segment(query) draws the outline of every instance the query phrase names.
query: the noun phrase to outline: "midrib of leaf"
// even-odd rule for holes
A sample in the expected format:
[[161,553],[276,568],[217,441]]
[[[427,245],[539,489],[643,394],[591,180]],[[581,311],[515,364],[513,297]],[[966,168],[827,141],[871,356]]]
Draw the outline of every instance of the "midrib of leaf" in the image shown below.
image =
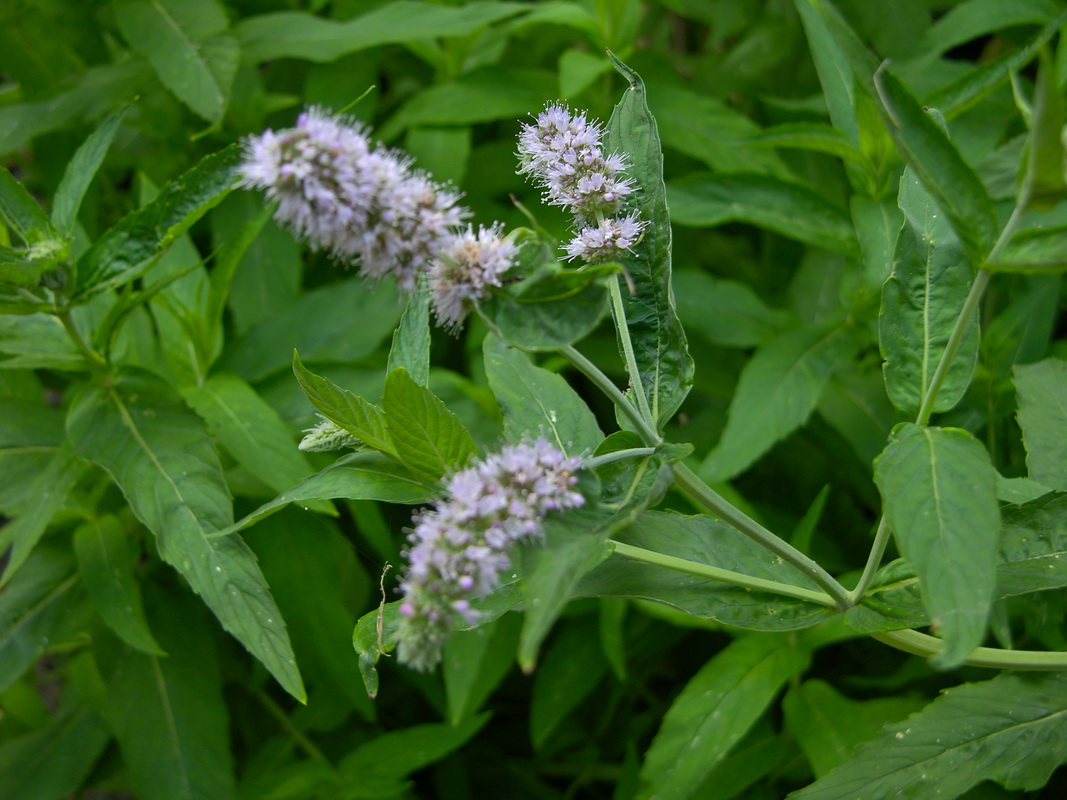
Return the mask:
[[935,503],[938,527],[938,539],[942,546],[945,546],[945,525],[942,510],[941,495],[939,483],[937,475],[937,459],[934,444],[929,430],[924,428],[923,435],[927,443],[929,452],[931,480],[931,486]]
[[[186,763],[180,737],[177,731],[177,726],[170,697],[159,665],[159,659],[155,657],[149,657],[154,678],[163,708],[166,722],[166,731],[173,744],[173,748],[178,756],[179,762],[183,767]],[[188,771],[184,768],[179,771],[179,778],[183,786],[185,795],[191,799],[195,797],[192,786],[189,780]]]
[[162,5],[158,0],[149,0],[152,5],[163,19],[177,34],[197,55],[205,70],[211,79],[211,83],[216,95],[216,102],[220,105],[224,104],[225,98],[222,91],[217,82],[213,73],[201,53],[199,45],[186,34],[184,30]]
[[3,639],[9,639],[29,620],[35,616],[52,602],[57,597],[68,590],[78,579],[79,576],[76,572],[52,589],[49,593],[23,614],[18,619],[12,627],[3,635]]

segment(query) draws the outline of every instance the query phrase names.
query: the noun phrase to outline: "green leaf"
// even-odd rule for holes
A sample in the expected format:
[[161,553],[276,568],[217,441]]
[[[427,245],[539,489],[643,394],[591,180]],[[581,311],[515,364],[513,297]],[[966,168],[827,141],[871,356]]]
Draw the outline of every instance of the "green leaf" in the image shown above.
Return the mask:
[[348,455],[255,510],[223,531],[227,534],[241,531],[280,510],[290,503],[304,504],[314,500],[342,498],[357,500],[368,500],[409,505],[422,504],[430,498],[430,490],[427,485],[416,479],[403,467],[375,453],[361,452]]
[[104,721],[85,707],[71,705],[52,719],[46,727],[23,736],[5,741],[0,747],[0,796],[22,800],[53,800],[70,796],[80,788],[108,743],[111,735]]
[[128,105],[107,118],[76,151],[64,174],[54,198],[51,217],[52,223],[61,234],[68,237],[73,235],[79,209],[85,194],[109,149],[120,124],[128,110]]
[[228,740],[228,715],[222,692],[222,683],[210,629],[196,605],[181,593],[170,592],[149,597],[149,619],[169,657],[149,656],[126,647],[106,669],[109,719],[120,745],[126,770],[138,797],[147,800],[228,800],[233,797],[233,763]]
[[525,279],[493,293],[478,303],[477,310],[492,331],[506,343],[526,350],[553,351],[582,339],[598,326],[606,310],[607,293],[604,280],[618,271],[618,266],[610,264],[591,265],[579,272],[563,269],[546,243],[534,240],[533,235],[519,239],[525,243],[519,254],[519,267],[525,269]]
[[276,677],[280,685],[301,701],[305,695],[284,624],[252,552],[237,535],[211,536],[232,525],[232,504],[213,445],[200,420],[183,405],[172,389],[150,374],[131,371],[121,374],[114,385],[89,388],[73,401],[66,427],[75,450],[107,470],[122,490],[134,513],[155,535],[160,556],[180,572],[228,630]]
[[1065,155],[1062,133],[1065,113],[1063,95],[1055,74],[1055,69],[1047,50],[1042,49],[1039,54],[1039,66],[1035,88],[1030,136],[1027,145],[1025,171],[1019,191],[1019,205],[1024,209],[1032,207],[1047,210],[1063,197],[1067,188],[1064,177]]
[[[881,311],[879,317],[879,340],[886,388],[891,401],[902,411],[912,416],[916,414],[930,388],[933,376],[944,354],[950,333],[970,291],[973,273],[959,241],[931,196],[908,168],[900,181],[899,206],[904,213],[905,222],[897,239],[892,272],[883,287]],[[932,410],[942,412],[952,409],[966,392],[977,362],[979,339],[979,322],[976,315],[968,325],[956,356],[944,378]]]
[[751,635],[736,640],[705,664],[672,703],[646,755],[642,769],[640,799],[669,798],[680,800],[693,796],[705,778],[760,717],[787,681],[810,664],[810,654],[787,637]]
[[[182,397],[207,423],[209,431],[244,468],[276,492],[282,492],[296,485],[309,476],[312,470],[307,458],[297,448],[290,430],[274,409],[240,378],[224,373],[215,373],[201,385],[182,389]],[[314,510],[330,512],[330,505],[319,503]]]
[[229,343],[216,367],[233,373],[250,382],[255,382],[290,365],[294,348],[308,361],[353,362],[370,356],[395,329],[402,307],[397,300],[396,284],[383,282],[371,290],[361,278],[353,277],[342,282],[320,287],[305,294],[285,308],[263,319],[249,330]]
[[450,722],[454,725],[460,724],[474,714],[515,665],[515,654],[521,628],[521,616],[516,614],[505,615],[475,629],[455,632],[446,640],[442,668]]
[[930,193],[963,244],[974,268],[981,266],[990,250],[999,228],[994,206],[980,180],[964,159],[933,116],[922,107],[897,78],[882,69],[874,77],[887,127],[901,155]]
[[993,0],[969,0],[951,9],[927,30],[922,47],[932,55],[939,55],[967,42],[1006,28],[1030,24],[1044,24],[1062,11],[1061,5],[1055,0],[1020,0],[1007,4]]
[[1067,489],[1067,439],[1063,436],[1067,426],[1067,360],[1047,359],[1036,364],[1016,365],[1014,372],[1014,382],[1018,398],[1018,421],[1026,448],[1029,478],[1052,489]]
[[667,190],[674,224],[697,227],[713,227],[734,222],[742,222],[771,230],[790,238],[828,250],[854,256],[860,252],[849,214],[816,192],[802,185],[773,177],[749,174],[727,175],[697,174],[671,183]]
[[349,798],[386,797],[403,791],[410,786],[403,781],[411,772],[438,761],[460,747],[481,730],[491,717],[489,713],[472,716],[457,726],[446,723],[436,723],[417,725],[383,734],[357,747],[342,759],[337,768],[339,785],[337,797],[341,800]]
[[566,717],[594,690],[607,670],[607,663],[603,656],[595,622],[587,619],[576,619],[566,625],[549,648],[535,674],[530,703],[530,737],[535,749],[541,750]]
[[1057,273],[1067,271],[1067,226],[1052,226],[1052,227],[1023,230],[1015,234],[996,256],[996,260],[987,264],[987,268],[992,271],[1022,273]]
[[385,422],[399,458],[412,472],[430,482],[436,482],[455,469],[462,466],[477,452],[470,434],[443,402],[427,389],[414,382],[403,367],[390,372],[386,380],[382,401]]
[[165,185],[153,201],[125,217],[101,236],[79,260],[77,286],[73,302],[84,302],[93,296],[126,283],[147,272],[174,242],[233,189],[235,181],[235,168],[243,156],[241,145],[234,144],[205,158],[183,175]]
[[[231,297],[238,268],[249,254],[271,217],[271,206],[266,206],[238,227],[219,249],[215,258],[214,267],[209,276],[208,296],[204,306],[203,318],[207,327],[205,338],[209,343],[222,339],[223,315],[227,301]],[[238,331],[243,329],[237,325]]]
[[768,339],[782,327],[788,318],[786,313],[769,308],[749,286],[739,282],[717,278],[705,272],[686,270],[673,275],[677,298],[677,311],[688,332],[694,332],[713,344],[743,348],[756,347]]
[[[603,563],[583,579],[577,590],[577,596],[631,597],[661,603],[699,618],[715,620],[734,627],[763,631],[785,631],[809,627],[832,617],[836,613],[824,606],[727,584],[698,576],[614,556]],[[708,516],[689,517],[674,513],[650,511],[641,515],[639,522],[615,535],[618,541],[658,553],[755,577],[817,591],[818,587],[805,574],[785,563],[725,523]]]
[[149,655],[165,655],[149,629],[145,618],[140,590],[134,574],[134,565],[127,541],[127,531],[116,516],[107,514],[81,524],[74,532],[73,545],[81,576],[99,614],[114,632],[129,645]]
[[1067,510],[1067,493],[1050,493],[1019,506],[1007,507],[1003,513],[1003,525],[1000,537],[999,563],[997,570],[997,597],[1011,596],[1067,586]]
[[750,466],[777,442],[804,424],[817,404],[830,374],[851,356],[855,346],[847,326],[801,328],[785,332],[761,347],[745,366],[731,404],[728,420],[719,443],[708,455],[699,470],[702,478],[713,482],[726,480],[740,473]]
[[0,528],[0,553],[10,550],[0,583],[0,588],[7,586],[42,538],[52,520],[63,507],[68,494],[85,472],[87,465],[73,455],[66,445],[60,447],[44,468],[34,479],[30,492],[31,502],[27,504],[23,513]]
[[693,382],[694,364],[688,350],[685,333],[676,315],[671,280],[671,229],[663,179],[662,153],[656,122],[647,108],[645,87],[640,77],[609,52],[615,69],[629,82],[629,87],[615,108],[607,125],[606,150],[623,154],[630,163],[627,173],[637,189],[637,209],[648,224],[642,238],[621,261],[633,284],[634,292],[623,294],[624,312],[635,352],[641,382],[657,425],[661,425],[672,417],[688,394]]
[[993,780],[1010,790],[1037,790],[1045,784],[1056,767],[1067,758],[1067,678],[1061,673],[1028,674],[1008,673],[988,681],[951,688],[924,710],[883,730],[876,740],[860,746],[850,760],[810,786],[790,795],[790,800],[883,800],[906,796],[920,797],[930,793],[947,799],[957,797],[984,780]]
[[583,454],[592,451],[604,438],[593,414],[586,404],[561,376],[533,365],[524,353],[505,344],[497,337],[490,335],[483,341],[484,363],[489,385],[500,404],[504,415],[505,436],[509,442],[516,443],[531,435],[542,436],[565,453]]
[[307,370],[301,362],[298,354],[294,350],[293,361],[293,370],[301,387],[311,402],[321,414],[368,445],[382,452],[396,457],[396,451],[386,426],[385,416],[380,408],[360,397]]
[[60,628],[84,597],[71,556],[67,553],[47,547],[39,547],[29,558],[14,580],[0,594],[0,692],[6,691],[47,649]]
[[136,52],[148,59],[162,83],[193,111],[211,123],[220,120],[226,107],[239,56],[239,46],[233,37],[220,35],[227,25],[225,11],[213,0],[114,0],[116,20],[123,36]]
[[284,58],[297,58],[320,62],[330,62],[350,53],[376,46],[472,34],[490,24],[515,16],[529,10],[526,4],[503,2],[475,2],[460,6],[445,6],[405,0],[383,6],[363,15],[341,22],[322,18],[308,13],[284,12],[257,15],[241,21],[235,28],[247,58],[256,63]]
[[813,123],[787,123],[766,128],[758,134],[744,140],[744,144],[751,147],[768,147],[792,149],[800,149],[824,153],[862,165],[865,163],[865,156],[849,140],[847,136],[839,130],[823,124]]
[[6,167],[0,164],[0,221],[16,233],[26,245],[30,246],[54,236],[53,230],[45,213],[23,185],[10,172]]
[[897,559],[879,570],[860,604],[849,609],[845,615],[846,624],[855,631],[867,634],[929,626],[930,618],[924,605],[919,585],[919,581],[911,564],[906,559]]
[[947,669],[959,665],[984,638],[995,586],[997,536],[1000,525],[996,496],[996,476],[984,447],[966,431],[950,428],[923,428],[904,422],[896,427],[884,452],[875,460],[875,479],[883,498],[884,512],[902,554],[912,563],[921,579],[922,596],[933,622],[946,641],[944,652],[933,660],[936,666]]
[[0,353],[9,354],[10,358],[0,360],[0,369],[34,369],[81,370],[87,368],[84,358],[75,348],[69,336],[56,317],[43,313],[36,313],[23,316],[0,315]]
[[427,386],[429,381],[430,349],[431,338],[429,314],[429,292],[424,282],[420,282],[413,293],[408,298],[398,326],[394,332],[387,365],[387,374],[400,367],[405,368],[413,380],[420,386]]
[[12,250],[6,247],[0,246],[0,285],[13,286],[23,288],[31,288],[38,285],[42,276],[56,265],[54,258],[28,258],[24,252]]
[[598,509],[583,508],[551,515],[544,521],[544,540],[524,545],[521,551],[522,575],[522,589],[526,602],[526,613],[519,645],[518,662],[527,674],[535,667],[539,648],[564,607],[575,595],[580,579],[611,554],[607,541],[613,529],[624,523],[615,516]]

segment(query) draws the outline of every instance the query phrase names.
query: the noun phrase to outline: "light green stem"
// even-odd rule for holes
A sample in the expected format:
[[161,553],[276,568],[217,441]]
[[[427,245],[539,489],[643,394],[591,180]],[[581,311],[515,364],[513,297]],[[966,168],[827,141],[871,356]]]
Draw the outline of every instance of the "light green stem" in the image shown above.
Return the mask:
[[88,345],[78,329],[70,311],[65,309],[52,312],[63,326],[71,340],[93,370],[105,369],[107,365],[105,359]]
[[[1067,669],[1067,652],[1054,652],[1019,650],[1005,650],[983,647],[977,647],[963,663],[967,665],[1003,669],[1030,670],[1058,670]],[[938,655],[944,650],[944,644],[940,639],[912,630],[903,630],[877,634],[872,634],[872,638],[900,650],[916,655],[927,657]]]
[[631,386],[637,401],[637,407],[651,427],[656,428],[656,420],[648,403],[630,335],[621,292],[619,277],[615,276],[609,287],[616,330],[623,351],[626,368],[629,374]]
[[890,538],[890,531],[886,517],[883,515],[880,519],[875,538],[862,574],[857,584],[849,596],[849,605],[854,606],[862,599],[870,585],[876,572],[879,567]]
[[600,369],[572,346],[568,345],[557,351],[599,388],[632,423],[643,440],[650,446],[655,446],[661,443],[662,439],[652,428],[646,420],[625,395]]
[[711,489],[695,472],[682,462],[673,466],[676,483],[703,506],[763,547],[799,569],[822,587],[833,600],[838,608],[843,610],[849,607],[849,595],[842,585],[813,560],[749,517]]
[[827,594],[806,589],[775,581],[758,578],[664,554],[658,553],[617,541],[611,541],[614,553],[634,561],[653,565],[750,589],[759,590],[835,608],[837,604],[833,598]]
[[587,459],[583,460],[583,468],[588,469],[595,469],[602,466],[622,460],[633,458],[639,458],[653,455],[656,451],[654,447],[646,447],[644,448],[631,448],[607,453]]

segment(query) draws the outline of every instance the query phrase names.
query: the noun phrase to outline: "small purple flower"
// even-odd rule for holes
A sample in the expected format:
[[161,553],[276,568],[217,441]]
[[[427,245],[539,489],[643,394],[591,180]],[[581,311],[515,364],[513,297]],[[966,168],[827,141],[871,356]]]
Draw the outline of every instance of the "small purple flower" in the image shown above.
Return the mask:
[[542,536],[541,521],[547,513],[580,507],[586,500],[574,488],[582,459],[567,456],[541,438],[532,442],[508,446],[450,477],[446,484],[446,497],[418,516],[405,554],[409,564],[400,584],[405,597],[400,608],[402,618],[398,636],[400,661],[418,670],[430,670],[440,661],[443,644],[450,630],[460,624],[474,625],[481,615],[471,605],[471,598],[484,597],[499,584],[499,574],[510,565],[508,552],[515,543]]
[[603,153],[601,142],[603,130],[599,123],[588,121],[584,112],[572,113],[566,106],[557,103],[549,106],[536,119],[535,123],[524,125],[519,136],[520,173],[525,173],[544,188],[546,201],[550,204],[567,208],[583,223],[618,212],[622,198],[633,192],[632,182],[620,176],[627,165],[620,155]]
[[625,217],[616,219],[612,218],[602,220],[599,225],[583,228],[578,234],[566,247],[568,259],[580,258],[589,263],[600,263],[617,259],[638,241],[648,222],[640,219],[635,212]]
[[412,170],[408,159],[389,150],[373,146],[364,130],[315,108],[299,116],[296,127],[279,132],[268,131],[248,141],[246,158],[241,168],[242,186],[265,190],[268,197],[278,202],[276,218],[307,239],[314,248],[326,250],[343,263],[360,263],[361,274],[374,280],[393,273],[402,289],[411,290],[418,274],[429,270],[437,254],[451,238],[453,229],[469,217],[471,212],[458,204],[459,195],[433,182],[426,174]]
[[489,228],[480,227],[476,235],[472,227],[456,235],[439,252],[431,269],[429,279],[434,310],[439,325],[454,330],[458,329],[476,302],[488,294],[488,287],[502,287],[504,275],[512,268],[517,247],[512,240],[502,236],[502,228],[499,224]]

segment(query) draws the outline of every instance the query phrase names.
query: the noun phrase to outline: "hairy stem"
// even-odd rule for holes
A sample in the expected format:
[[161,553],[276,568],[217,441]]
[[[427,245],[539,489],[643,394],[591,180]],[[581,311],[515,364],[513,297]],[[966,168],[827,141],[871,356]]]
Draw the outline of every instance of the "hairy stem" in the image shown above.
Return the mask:
[[715,492],[684,463],[674,464],[675,482],[694,499],[717,516],[765,548],[811,577],[832,598],[839,609],[844,610],[850,606],[849,594],[840,583],[816,562],[746,515]]
[[623,392],[594,364],[572,346],[568,345],[557,351],[599,388],[631,422],[644,441],[651,447],[662,443],[661,438]]
[[639,458],[652,455],[656,452],[655,447],[646,447],[644,448],[631,448],[607,453],[587,459],[583,460],[583,468],[588,469],[595,469],[602,466],[622,460],[633,458]]
[[707,578],[737,586],[762,591],[811,602],[835,609],[838,604],[830,595],[770,580],[762,579],[680,558],[659,553],[616,541],[611,541],[615,554],[637,562],[659,566],[679,572]]
[[615,276],[609,285],[612,307],[612,311],[617,333],[623,352],[627,371],[629,375],[632,389],[637,401],[637,408],[652,427],[656,428],[656,420],[648,404],[628,327],[622,297],[619,277]]
[[[1067,669],[1067,652],[1052,652],[1021,650],[1003,650],[995,648],[977,647],[963,663],[967,665],[1003,669],[1030,670],[1058,670]],[[945,645],[940,639],[912,630],[903,630],[877,634],[872,634],[872,638],[897,649],[916,655],[927,657],[937,655],[943,651]]]

